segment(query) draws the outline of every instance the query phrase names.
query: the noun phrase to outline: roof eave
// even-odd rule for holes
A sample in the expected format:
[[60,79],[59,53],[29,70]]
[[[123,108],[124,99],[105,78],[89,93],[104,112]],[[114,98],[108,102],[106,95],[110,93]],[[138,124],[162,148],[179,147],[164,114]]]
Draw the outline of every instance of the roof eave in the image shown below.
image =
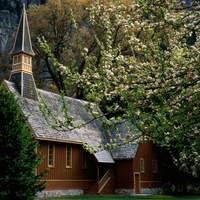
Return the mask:
[[21,50],[22,51],[14,52],[15,53],[10,52],[9,55],[16,55],[22,53],[32,56],[35,56],[35,53],[29,53],[25,51]]

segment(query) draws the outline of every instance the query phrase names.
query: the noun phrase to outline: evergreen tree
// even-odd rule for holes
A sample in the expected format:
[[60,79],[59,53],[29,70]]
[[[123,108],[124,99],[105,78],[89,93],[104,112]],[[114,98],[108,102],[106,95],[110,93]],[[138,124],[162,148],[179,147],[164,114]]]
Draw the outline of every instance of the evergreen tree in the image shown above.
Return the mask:
[[27,117],[21,114],[20,108],[15,99],[13,94],[7,90],[5,86],[0,87],[0,170],[0,199],[13,199],[28,200],[36,198],[36,192],[43,190],[47,184],[46,181],[38,183],[41,178],[46,174],[47,170],[40,174],[36,175],[36,169],[38,165],[44,159],[41,157],[39,157],[40,153],[36,153],[36,149],[38,145],[38,141],[34,140],[33,136],[31,132],[28,127],[27,121]]

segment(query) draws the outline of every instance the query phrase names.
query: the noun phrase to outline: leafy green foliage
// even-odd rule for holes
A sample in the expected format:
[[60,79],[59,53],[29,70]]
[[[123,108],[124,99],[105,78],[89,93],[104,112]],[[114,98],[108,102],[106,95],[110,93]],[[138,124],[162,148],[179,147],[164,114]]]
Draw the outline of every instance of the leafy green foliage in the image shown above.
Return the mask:
[[9,77],[11,69],[12,61],[12,59],[7,49],[5,49],[0,56],[0,84],[2,83],[5,78],[7,80]]
[[20,108],[15,99],[13,94],[7,90],[7,88],[3,85],[0,89],[0,170],[0,199],[11,199],[30,200],[35,198],[37,192],[43,190],[47,184],[46,185],[46,181],[39,183],[39,180],[46,174],[47,170],[40,174],[36,175],[36,169],[43,159],[42,157],[39,158],[40,153],[35,152],[39,142],[34,139],[32,134],[28,127],[28,123],[27,122],[28,118],[21,114]]
[[[200,121],[199,117],[200,109],[200,105],[199,101],[200,95],[199,89],[200,85],[200,60],[199,56],[200,42],[200,31],[199,26],[200,12],[200,1],[195,1],[188,6],[185,1],[173,0],[162,0],[154,1],[134,0],[131,5],[127,6],[120,2],[116,2],[106,6],[97,1],[87,8],[91,23],[98,27],[106,29],[106,42],[101,41],[99,35],[95,34],[96,42],[101,50],[100,57],[91,56],[85,46],[82,50],[86,63],[81,75],[71,70],[69,66],[56,65],[60,71],[68,76],[66,81],[76,84],[83,88],[86,93],[86,99],[90,102],[94,102],[98,107],[107,100],[106,112],[112,113],[117,111],[121,117],[113,117],[108,120],[98,112],[98,118],[102,117],[102,121],[106,127],[111,126],[116,126],[119,121],[123,118],[130,121],[137,127],[137,131],[143,133],[138,137],[141,137],[139,142],[143,142],[149,140],[153,141],[156,145],[168,153],[169,157],[169,162],[176,168],[176,172],[184,175],[185,181],[192,176],[197,178],[200,170]],[[113,45],[115,38],[114,30],[117,28],[122,28],[123,36],[129,43],[129,53],[125,55],[122,52],[123,47],[120,43]],[[136,138],[132,136],[129,130],[127,138],[122,139],[119,137],[124,144],[128,143],[133,145]],[[117,95],[121,102],[114,100]],[[110,149],[111,146],[109,142],[106,148]],[[50,56],[50,60],[54,61],[54,57]],[[145,38],[141,40],[140,33]],[[87,103],[88,110],[91,103]],[[46,44],[44,39],[41,44]],[[136,58],[140,55],[141,59]]]

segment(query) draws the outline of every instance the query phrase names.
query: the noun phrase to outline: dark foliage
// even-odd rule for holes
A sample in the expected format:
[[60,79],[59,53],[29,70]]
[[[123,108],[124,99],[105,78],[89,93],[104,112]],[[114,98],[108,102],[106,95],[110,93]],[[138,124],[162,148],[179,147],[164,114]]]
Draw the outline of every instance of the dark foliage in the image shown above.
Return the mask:
[[200,181],[200,180],[197,175],[197,177],[192,176],[192,173],[188,172],[180,171],[178,167],[174,164],[173,160],[169,152],[170,151],[175,151],[178,157],[178,151],[177,153],[176,149],[171,148],[171,149],[164,148],[160,148],[160,150],[159,151],[162,156],[160,156],[162,165],[162,177],[163,187],[166,193],[172,193],[175,195],[184,194],[188,193],[188,186],[192,186],[199,185]]
[[46,181],[38,183],[41,178],[46,174],[47,170],[40,174],[36,175],[36,169],[38,165],[44,158],[39,157],[40,153],[36,153],[35,151],[38,145],[38,141],[34,140],[33,136],[28,127],[27,121],[27,117],[21,114],[20,108],[15,99],[12,93],[7,90],[5,86],[0,87],[0,170],[0,199],[30,200],[35,198],[37,192],[43,190],[47,184]]

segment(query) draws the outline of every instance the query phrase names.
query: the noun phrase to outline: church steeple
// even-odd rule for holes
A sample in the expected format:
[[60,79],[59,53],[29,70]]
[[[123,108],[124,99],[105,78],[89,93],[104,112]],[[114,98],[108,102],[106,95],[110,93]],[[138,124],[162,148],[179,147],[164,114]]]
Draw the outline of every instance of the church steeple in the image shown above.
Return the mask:
[[35,100],[38,100],[35,83],[34,80],[32,73],[32,57],[35,55],[32,49],[32,47],[29,29],[28,24],[27,16],[25,8],[25,4],[23,4],[23,9],[18,27],[18,28],[13,48],[10,54],[13,55],[13,61],[11,74],[9,79],[10,81],[15,83],[18,90],[21,95],[21,96]]
[[23,4],[23,9],[19,24],[15,41],[13,48],[10,54],[13,55],[17,53],[22,52],[26,53],[32,56],[34,56],[35,55],[32,49],[32,46],[30,36],[28,24],[27,16],[25,8],[25,4]]

